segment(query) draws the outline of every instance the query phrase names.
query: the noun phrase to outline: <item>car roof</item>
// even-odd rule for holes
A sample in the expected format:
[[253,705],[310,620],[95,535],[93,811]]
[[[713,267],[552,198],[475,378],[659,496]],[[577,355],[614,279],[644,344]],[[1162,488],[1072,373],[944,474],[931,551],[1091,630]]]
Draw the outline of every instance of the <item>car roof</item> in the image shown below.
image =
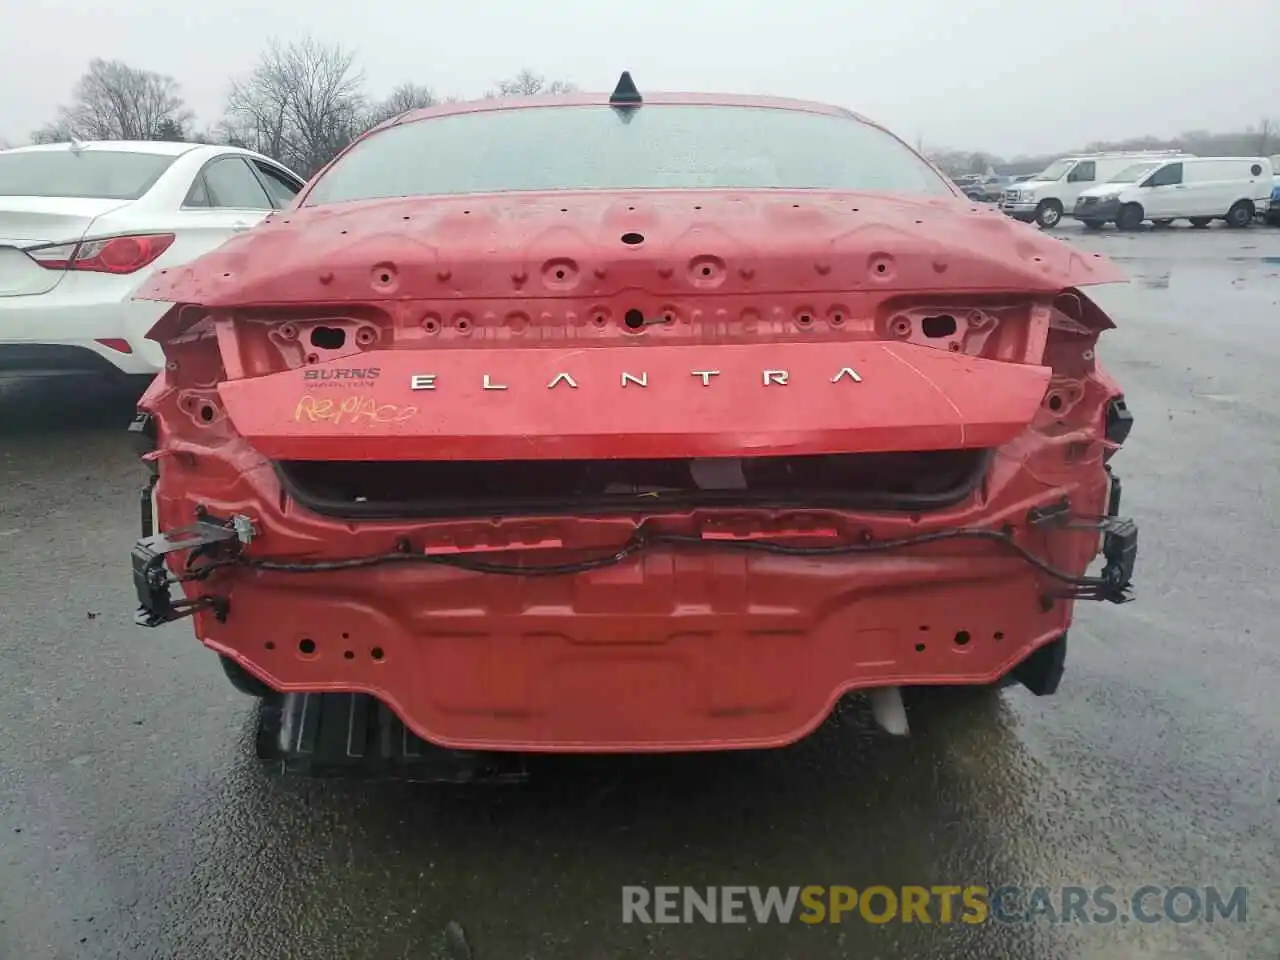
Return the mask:
[[59,152],[75,150],[80,151],[104,151],[137,153],[168,156],[177,156],[206,145],[197,143],[161,141],[80,141],[30,145],[12,148],[8,152]]

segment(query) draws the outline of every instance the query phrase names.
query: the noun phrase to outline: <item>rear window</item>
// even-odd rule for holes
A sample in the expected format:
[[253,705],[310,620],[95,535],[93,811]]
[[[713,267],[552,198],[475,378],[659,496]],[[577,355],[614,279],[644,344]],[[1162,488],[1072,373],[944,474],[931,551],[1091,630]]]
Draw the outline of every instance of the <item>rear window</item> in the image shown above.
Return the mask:
[[323,174],[304,201],[304,206],[383,197],[588,189],[817,189],[956,196],[941,177],[911,150],[881,130],[856,119],[775,108],[663,104],[642,106],[623,117],[609,106],[531,107],[450,115],[390,127],[360,142]]
[[0,196],[17,196],[132,200],[141,197],[172,163],[176,157],[123,151],[97,151],[90,149],[78,152],[69,150],[0,152]]

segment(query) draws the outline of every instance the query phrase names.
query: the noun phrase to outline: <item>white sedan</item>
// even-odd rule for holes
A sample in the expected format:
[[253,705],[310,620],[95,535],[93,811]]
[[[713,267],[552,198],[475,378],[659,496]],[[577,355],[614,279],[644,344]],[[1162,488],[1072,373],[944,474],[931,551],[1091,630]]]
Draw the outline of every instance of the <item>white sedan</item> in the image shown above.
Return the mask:
[[0,374],[43,375],[90,372],[153,376],[164,360],[158,345],[144,337],[170,304],[131,300],[133,294],[153,271],[189,261],[259,223],[270,211],[287,207],[305,183],[298,175],[260,154],[234,147],[168,142],[90,142],[30,146],[0,151]]

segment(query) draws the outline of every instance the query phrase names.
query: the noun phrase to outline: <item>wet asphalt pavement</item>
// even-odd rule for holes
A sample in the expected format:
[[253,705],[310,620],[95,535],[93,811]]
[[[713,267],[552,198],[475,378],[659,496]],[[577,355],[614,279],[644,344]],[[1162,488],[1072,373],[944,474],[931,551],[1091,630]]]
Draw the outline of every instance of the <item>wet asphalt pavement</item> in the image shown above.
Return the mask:
[[[386,958],[464,957],[444,936],[451,920],[463,926],[474,959],[658,957],[773,958],[1280,958],[1280,604],[1274,589],[1280,550],[1280,229],[1169,231],[1085,237],[1067,226],[1061,235],[1119,258],[1135,282],[1096,295],[1121,326],[1104,338],[1102,357],[1126,388],[1137,426],[1115,465],[1124,480],[1124,510],[1142,524],[1136,602],[1125,606],[1081,605],[1060,694],[1040,700],[1017,688],[992,699],[936,694],[911,701],[913,737],[898,742],[876,731],[856,704],[792,750],[722,756],[545,760],[528,785],[479,788],[297,781],[262,772],[252,758],[253,702],[233,691],[185,622],[152,632],[135,627],[126,553],[137,534],[138,465],[124,435],[134,397],[88,384],[0,387],[0,958]],[[905,924],[623,926],[621,885],[654,884],[1112,885],[1123,894],[1145,884],[1248,889],[1246,922],[937,925]]]

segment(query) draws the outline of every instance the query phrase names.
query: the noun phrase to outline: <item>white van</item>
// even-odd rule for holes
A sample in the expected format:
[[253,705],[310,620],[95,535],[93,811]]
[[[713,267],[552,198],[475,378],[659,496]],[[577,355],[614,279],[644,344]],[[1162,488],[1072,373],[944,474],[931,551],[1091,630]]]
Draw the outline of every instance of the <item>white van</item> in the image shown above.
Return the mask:
[[1188,219],[1194,227],[1205,227],[1214,219],[1223,219],[1232,227],[1247,227],[1256,215],[1268,213],[1273,182],[1273,168],[1270,160],[1264,157],[1199,157],[1160,161],[1145,161],[1134,164],[1107,183],[1083,191],[1073,209],[1073,216],[1088,228],[1096,228],[1113,221],[1122,230],[1136,229],[1145,219],[1163,227],[1177,219]]
[[1064,214],[1069,214],[1081,192],[1104,182],[1133,164],[1143,160],[1162,160],[1174,157],[1189,157],[1195,155],[1175,150],[1159,151],[1126,151],[1065,157],[1057,160],[1028,180],[1011,186],[1002,193],[999,203],[1000,209],[1012,218],[1025,222],[1035,222],[1047,230],[1056,227]]

